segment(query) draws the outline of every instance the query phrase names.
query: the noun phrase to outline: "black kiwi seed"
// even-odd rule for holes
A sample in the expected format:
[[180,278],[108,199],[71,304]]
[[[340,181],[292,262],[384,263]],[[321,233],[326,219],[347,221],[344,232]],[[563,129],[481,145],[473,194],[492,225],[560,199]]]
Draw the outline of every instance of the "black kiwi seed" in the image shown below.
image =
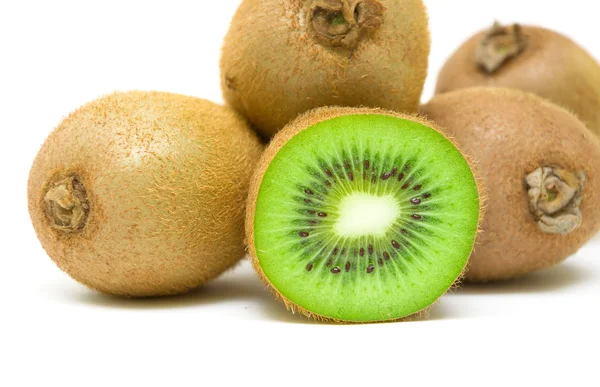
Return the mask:
[[368,266],[366,270],[367,273],[369,274],[373,273],[374,269],[375,269],[374,264],[373,266],[372,264]]
[[330,270],[331,272],[331,273],[335,274],[339,274],[341,271],[342,270],[338,267],[335,267]]
[[420,198],[414,197],[416,198],[411,199],[411,201],[410,202],[414,205],[418,205],[422,203],[420,202],[422,202]]

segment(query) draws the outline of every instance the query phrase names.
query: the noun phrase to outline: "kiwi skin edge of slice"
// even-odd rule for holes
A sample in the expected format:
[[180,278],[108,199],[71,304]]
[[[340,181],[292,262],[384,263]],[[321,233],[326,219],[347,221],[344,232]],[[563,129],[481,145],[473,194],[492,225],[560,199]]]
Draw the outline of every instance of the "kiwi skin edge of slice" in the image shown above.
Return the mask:
[[[416,122],[436,131],[445,137],[462,155],[473,173],[475,161],[467,155],[457,146],[456,142],[434,123],[421,117],[398,113],[382,109],[373,108],[325,107],[315,109],[301,115],[290,123],[275,136],[264,153],[252,178],[248,199],[246,217],[246,240],[251,262],[255,271],[273,294],[275,298],[284,304],[286,309],[294,313],[298,313],[316,321],[328,323],[355,324],[393,322],[391,321],[407,321],[427,317],[430,309],[437,301],[427,307],[408,316],[386,320],[368,321],[363,322],[342,320],[321,315],[310,311],[298,305],[287,298],[272,285],[260,265],[254,240],[254,224],[256,208],[256,203],[263,178],[269,166],[281,148],[294,136],[320,122],[342,116],[357,115],[386,115]],[[484,195],[485,190],[481,179],[474,174],[475,181],[479,197],[480,211],[475,239],[471,253],[478,241],[485,212],[486,199]],[[459,287],[468,268],[468,259],[462,272],[454,283],[448,290]]]

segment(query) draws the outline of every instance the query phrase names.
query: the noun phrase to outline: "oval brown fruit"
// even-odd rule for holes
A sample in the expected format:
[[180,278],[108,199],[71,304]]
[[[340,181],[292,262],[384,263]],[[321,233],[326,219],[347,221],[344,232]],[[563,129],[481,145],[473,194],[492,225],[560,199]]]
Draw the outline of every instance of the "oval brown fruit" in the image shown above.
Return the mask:
[[221,62],[221,82],[225,100],[238,111],[247,117],[264,137],[270,137],[298,115],[313,108],[332,105],[378,107],[413,113],[417,111],[426,76],[430,46],[427,13],[422,0],[244,0],[233,19],[224,44]]
[[486,281],[512,278],[557,264],[573,254],[600,230],[600,144],[590,131],[571,113],[534,95],[515,90],[496,88],[471,88],[436,96],[422,108],[422,113],[445,129],[464,150],[478,161],[476,169],[486,188],[487,209],[482,228],[482,234],[471,259],[466,279],[473,281]]
[[79,282],[104,293],[127,296],[160,296],[186,292],[217,276],[244,256],[243,225],[246,198],[252,172],[261,154],[262,146],[245,121],[230,109],[200,99],[167,93],[129,92],[110,95],[83,106],[66,118],[44,143],[33,164],[28,181],[28,202],[32,222],[44,249],[59,267]]
[[506,28],[496,23],[492,29],[479,32],[462,45],[448,60],[439,74],[437,94],[470,87],[489,86],[513,88],[536,94],[557,104],[576,114],[590,129],[600,136],[600,64],[585,50],[570,39],[554,31],[538,27],[514,25]]

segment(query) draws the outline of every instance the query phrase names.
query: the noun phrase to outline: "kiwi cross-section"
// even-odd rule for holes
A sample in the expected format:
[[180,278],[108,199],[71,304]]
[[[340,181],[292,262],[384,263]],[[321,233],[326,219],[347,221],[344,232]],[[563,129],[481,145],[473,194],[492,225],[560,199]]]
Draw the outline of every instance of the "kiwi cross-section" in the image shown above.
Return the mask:
[[477,183],[467,160],[452,142],[430,124],[416,118],[372,109],[325,108],[310,112],[291,124],[276,137],[264,155],[251,189],[247,226],[248,238],[255,268],[289,308],[313,317],[337,321],[360,322],[395,320],[414,314],[433,304],[461,275],[474,245],[480,217],[480,203]]

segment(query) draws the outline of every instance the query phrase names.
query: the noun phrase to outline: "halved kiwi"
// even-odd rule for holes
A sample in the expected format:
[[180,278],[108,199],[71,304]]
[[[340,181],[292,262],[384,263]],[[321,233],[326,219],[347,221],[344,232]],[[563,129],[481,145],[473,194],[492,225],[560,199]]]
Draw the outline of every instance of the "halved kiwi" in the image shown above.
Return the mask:
[[467,160],[460,150],[432,124],[417,118],[375,109],[323,108],[310,112],[293,122],[277,135],[263,156],[251,186],[246,223],[247,237],[255,269],[288,308],[319,319],[352,322],[368,322],[400,319],[427,308],[449,289],[462,273],[474,245],[481,211],[478,185]]

